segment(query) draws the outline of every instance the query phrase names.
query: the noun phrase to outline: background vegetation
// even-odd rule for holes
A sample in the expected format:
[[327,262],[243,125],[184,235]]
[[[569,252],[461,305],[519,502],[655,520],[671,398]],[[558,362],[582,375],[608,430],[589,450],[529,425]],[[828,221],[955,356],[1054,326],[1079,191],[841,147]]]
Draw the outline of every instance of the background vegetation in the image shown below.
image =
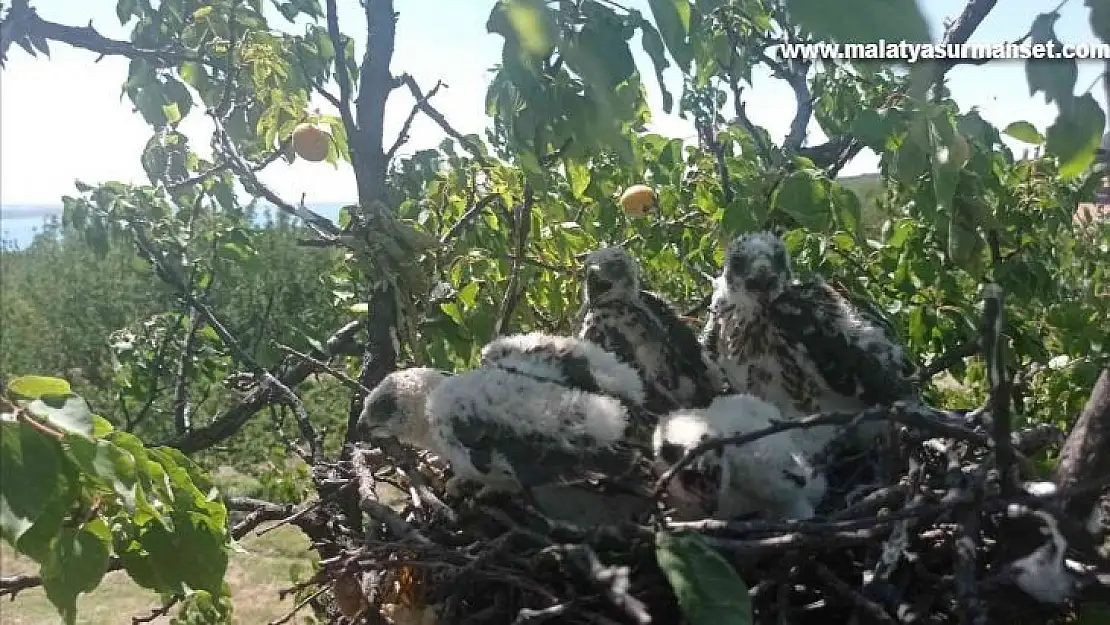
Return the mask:
[[[482,344],[497,334],[536,329],[567,333],[578,306],[577,258],[596,246],[623,243],[643,262],[648,282],[693,317],[703,314],[710,276],[719,271],[723,241],[744,230],[782,224],[801,272],[817,272],[887,316],[916,359],[949,383],[929,386],[930,400],[965,408],[982,404],[985,373],[975,356],[980,285],[995,280],[1007,292],[1006,360],[1019,419],[1067,425],[1081,409],[1108,355],[1110,230],[1072,222],[1076,203],[1090,200],[1099,178],[1090,171],[1106,117],[1089,93],[1076,93],[1074,61],[1027,62],[1029,86],[1059,104],[1060,118],[1046,130],[1022,122],[1000,130],[952,100],[943,88],[945,63],[922,63],[912,67],[776,59],[769,47],[781,41],[928,40],[928,31],[912,0],[651,0],[651,16],[605,1],[500,0],[490,12],[489,32],[505,41],[502,62],[491,76],[487,105],[492,124],[486,136],[460,135],[434,107],[433,89],[426,91],[391,60],[394,6],[390,0],[366,0],[369,48],[357,52],[334,18],[334,3],[311,0],[118,0],[119,20],[133,29],[130,43],[107,40],[92,30],[44,22],[25,0],[7,3],[3,42],[37,55],[60,43],[132,59],[123,89],[152,129],[142,158],[150,183],[87,182],[65,197],[64,224],[40,234],[27,249],[2,251],[0,373],[6,381],[30,374],[67,379],[73,391],[36,383],[10,390],[14,407],[76,393],[96,412],[44,435],[24,420],[3,423],[5,461],[32,484],[45,470],[63,475],[55,499],[28,500],[5,475],[5,501],[27,506],[4,518],[5,539],[42,567],[47,596],[72,623],[78,594],[93,589],[107,568],[119,566],[166,601],[186,599],[181,619],[226,619],[231,607],[222,567],[171,573],[150,542],[175,535],[165,511],[143,515],[145,502],[184,509],[179,489],[189,490],[211,524],[190,539],[226,552],[230,532],[222,499],[207,501],[203,489],[211,473],[225,494],[296,504],[313,493],[308,462],[338,455],[360,400],[352,385],[305,363],[307,353],[370,388],[393,367],[427,362],[450,370],[471,366]],[[354,163],[360,203],[343,211],[337,226],[272,193],[254,174],[282,158],[291,159],[290,131],[307,120],[332,132],[329,160]],[[747,118],[743,102],[753,66],[766,65],[798,94],[797,118],[781,146]],[[445,131],[442,145],[401,159],[381,128],[384,101],[405,93]],[[663,108],[694,118],[701,138],[696,146],[643,130],[651,114],[642,84],[673,63],[686,77],[682,94],[664,93]],[[176,128],[185,115],[210,115],[216,152],[212,162],[199,158]],[[623,214],[615,199],[623,188],[646,181],[659,191],[659,211],[640,220]],[[839,179],[838,170],[865,146],[883,156],[878,176]],[[975,0],[946,34],[945,42],[964,42],[995,3]],[[1002,131],[1045,149],[1038,159],[1018,160],[1000,140]],[[27,509],[75,522],[73,535],[54,539]],[[1110,41],[1110,18],[1103,4],[1090,0],[1095,33]],[[59,460],[49,468],[26,462],[29,446],[45,444]],[[262,226],[238,189],[279,209]],[[1031,41],[1054,40],[1051,11],[1030,26]],[[314,90],[336,105],[331,115],[312,115],[305,109]],[[653,64],[638,68],[628,50],[637,34]],[[85,561],[86,577],[58,576],[59,562]],[[805,129],[815,119],[831,140],[807,146]],[[170,474],[176,496],[159,497],[152,479]],[[91,463],[79,450],[91,444],[109,460]],[[837,15],[869,15],[875,20],[839,21]],[[123,557],[139,544],[145,556]]]

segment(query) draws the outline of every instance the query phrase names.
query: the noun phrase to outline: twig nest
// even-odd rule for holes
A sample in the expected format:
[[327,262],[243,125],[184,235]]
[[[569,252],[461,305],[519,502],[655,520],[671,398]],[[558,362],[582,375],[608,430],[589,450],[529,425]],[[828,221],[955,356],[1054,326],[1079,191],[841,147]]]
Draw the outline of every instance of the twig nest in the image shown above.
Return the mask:
[[292,135],[292,142],[294,150],[299,157],[310,162],[319,162],[324,160],[327,156],[332,137],[330,133],[311,123],[306,122],[297,125],[294,129]]
[[619,201],[622,208],[627,215],[636,218],[642,218],[657,207],[658,198],[656,193],[651,187],[641,184],[628,187],[621,195]]

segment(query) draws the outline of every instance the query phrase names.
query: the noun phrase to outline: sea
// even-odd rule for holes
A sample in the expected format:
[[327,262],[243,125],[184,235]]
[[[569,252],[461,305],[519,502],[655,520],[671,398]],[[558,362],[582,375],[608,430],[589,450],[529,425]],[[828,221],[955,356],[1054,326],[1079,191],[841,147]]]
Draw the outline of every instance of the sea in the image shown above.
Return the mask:
[[[43,231],[45,226],[55,220],[60,221],[62,214],[62,204],[14,204],[0,206],[0,247],[8,250],[26,249],[32,242],[35,236]],[[329,203],[309,204],[308,208],[336,223],[341,208],[351,203],[335,202]],[[263,226],[277,211],[276,207],[261,201],[257,206],[256,223]]]

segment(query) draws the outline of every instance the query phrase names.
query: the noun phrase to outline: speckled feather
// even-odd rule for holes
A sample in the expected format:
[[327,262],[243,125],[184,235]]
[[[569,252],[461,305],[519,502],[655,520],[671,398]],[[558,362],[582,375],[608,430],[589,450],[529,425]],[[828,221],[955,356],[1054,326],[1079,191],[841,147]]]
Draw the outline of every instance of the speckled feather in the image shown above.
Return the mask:
[[481,482],[491,489],[514,491],[539,485],[604,476],[621,476],[633,469],[639,453],[626,442],[625,434],[628,424],[628,410],[616,398],[569,388],[496,368],[483,368],[459,374],[438,385],[427,399],[427,416],[435,451],[449,462],[458,478]]
[[[768,232],[739,236],[726,251],[726,268],[716,280],[710,316],[702,335],[703,343],[725,372],[729,382],[736,390],[752,393],[776,404],[788,418],[828,410],[860,410],[870,406],[913,397],[915,392],[908,377],[914,368],[901,348],[879,327],[819,278],[800,284],[792,283],[788,258],[781,240]],[[748,287],[756,279],[763,281],[756,290]]]
[[482,366],[499,368],[584,391],[609,395],[638,406],[645,403],[644,384],[636,369],[620,360],[613,354],[593,343],[579,338],[534,332],[504,336],[493,340],[482,348],[480,358]]
[[608,272],[604,290],[592,287],[587,278],[582,315],[577,332],[578,337],[595,343],[637,369],[645,383],[648,409],[660,413],[679,407],[706,406],[717,395],[724,392],[724,375],[704,352],[694,332],[682,322],[672,307],[660,296],[640,288],[638,274],[639,270],[634,261],[621,248],[607,248],[593,252],[586,260],[587,266],[594,265]]

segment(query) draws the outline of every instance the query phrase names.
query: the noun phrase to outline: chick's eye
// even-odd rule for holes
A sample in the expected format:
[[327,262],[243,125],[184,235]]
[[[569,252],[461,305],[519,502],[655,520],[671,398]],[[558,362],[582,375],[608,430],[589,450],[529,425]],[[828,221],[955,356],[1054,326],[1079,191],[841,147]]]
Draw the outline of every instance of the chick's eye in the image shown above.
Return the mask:
[[733,272],[739,274],[743,274],[749,265],[747,257],[742,255],[735,255],[730,260],[730,267]]

